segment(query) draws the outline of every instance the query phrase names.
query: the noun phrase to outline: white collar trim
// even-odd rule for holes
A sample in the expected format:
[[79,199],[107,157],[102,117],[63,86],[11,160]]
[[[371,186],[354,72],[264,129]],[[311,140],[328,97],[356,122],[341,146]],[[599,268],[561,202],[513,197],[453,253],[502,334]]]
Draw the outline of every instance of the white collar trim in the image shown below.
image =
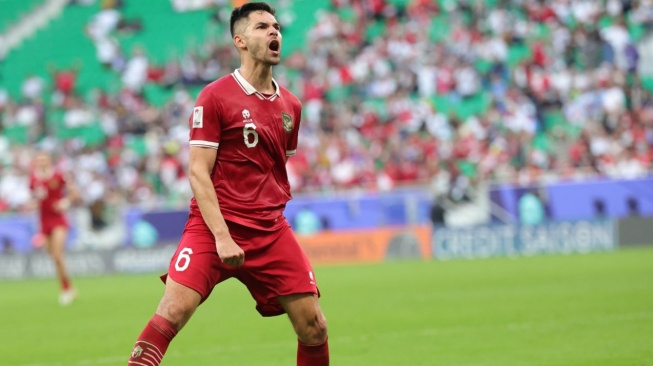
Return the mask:
[[240,73],[237,68],[232,74],[232,75],[246,94],[249,95],[255,94],[261,99],[267,99],[273,101],[276,97],[280,97],[280,92],[278,83],[273,78],[272,81],[275,87],[275,93],[269,97],[267,97],[254,88]]

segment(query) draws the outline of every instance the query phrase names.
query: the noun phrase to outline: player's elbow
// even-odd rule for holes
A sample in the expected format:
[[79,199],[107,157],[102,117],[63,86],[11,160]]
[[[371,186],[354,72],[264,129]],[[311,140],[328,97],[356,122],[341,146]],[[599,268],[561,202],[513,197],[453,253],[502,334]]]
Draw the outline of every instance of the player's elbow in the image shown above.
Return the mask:
[[190,165],[189,170],[189,180],[191,188],[199,186],[202,182],[210,181],[210,171],[208,171],[203,167]]

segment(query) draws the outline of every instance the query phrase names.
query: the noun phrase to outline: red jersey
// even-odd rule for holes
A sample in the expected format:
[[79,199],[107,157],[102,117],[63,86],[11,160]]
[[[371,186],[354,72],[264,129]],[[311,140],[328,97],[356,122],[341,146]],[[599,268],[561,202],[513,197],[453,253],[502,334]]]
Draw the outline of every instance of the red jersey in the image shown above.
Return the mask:
[[64,178],[60,173],[55,172],[51,175],[46,177],[39,177],[34,173],[30,178],[30,189],[34,197],[39,201],[40,207],[40,217],[42,222],[45,222],[49,220],[59,219],[64,217],[66,213],[56,210],[55,206],[59,201],[65,197],[65,192],[66,186]]
[[[224,218],[242,225],[263,230],[276,230],[283,226],[282,215],[288,200],[292,198],[285,165],[287,157],[296,153],[301,113],[301,104],[298,98],[286,89],[281,87],[273,80],[277,92],[270,96],[262,95],[236,71],[213,82],[201,91],[190,119],[190,145],[217,149],[216,161],[211,176],[222,214]],[[194,197],[190,203],[191,214],[201,216],[200,210]]]

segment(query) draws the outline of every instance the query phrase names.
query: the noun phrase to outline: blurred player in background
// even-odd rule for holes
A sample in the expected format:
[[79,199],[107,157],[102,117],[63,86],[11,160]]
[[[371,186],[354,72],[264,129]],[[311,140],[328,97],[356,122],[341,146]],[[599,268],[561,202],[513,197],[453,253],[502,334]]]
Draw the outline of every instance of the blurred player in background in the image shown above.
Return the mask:
[[71,187],[66,181],[61,173],[56,171],[50,156],[44,152],[38,152],[34,159],[33,170],[30,179],[30,188],[33,198],[38,201],[40,228],[46,250],[53,260],[61,287],[59,299],[60,304],[65,306],[71,304],[77,295],[77,291],[72,286],[64,258],[65,246],[69,226],[65,211],[70,207],[73,194]]
[[228,278],[235,277],[246,285],[257,304],[256,308],[262,316],[276,316],[287,312],[298,338],[297,366],[327,366],[329,362],[326,321],[318,302],[318,290],[312,268],[283,214],[286,203],[291,197],[285,164],[289,156],[295,155],[302,104],[296,97],[272,79],[272,67],[280,62],[281,35],[274,9],[264,3],[249,3],[233,10],[230,23],[232,37],[241,57],[240,68],[208,85],[200,93],[191,117],[189,177],[194,196],[191,202],[191,212],[177,250],[171,261],[168,274],[161,277],[166,283],[165,292],[154,315],[137,340],[128,365],[158,366],[172,339],[190,318],[198,306],[208,298],[214,286]]

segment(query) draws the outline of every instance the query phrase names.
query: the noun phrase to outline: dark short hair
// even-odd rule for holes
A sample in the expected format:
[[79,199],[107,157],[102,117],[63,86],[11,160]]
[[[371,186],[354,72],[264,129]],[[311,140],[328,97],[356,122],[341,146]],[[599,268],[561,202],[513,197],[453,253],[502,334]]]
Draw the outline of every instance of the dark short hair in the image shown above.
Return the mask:
[[277,11],[268,4],[264,2],[251,2],[253,3],[248,3],[241,6],[233,9],[230,20],[230,32],[233,39],[234,33],[234,27],[235,23],[241,19],[247,18],[251,12],[256,11],[264,11],[269,13],[274,16]]

